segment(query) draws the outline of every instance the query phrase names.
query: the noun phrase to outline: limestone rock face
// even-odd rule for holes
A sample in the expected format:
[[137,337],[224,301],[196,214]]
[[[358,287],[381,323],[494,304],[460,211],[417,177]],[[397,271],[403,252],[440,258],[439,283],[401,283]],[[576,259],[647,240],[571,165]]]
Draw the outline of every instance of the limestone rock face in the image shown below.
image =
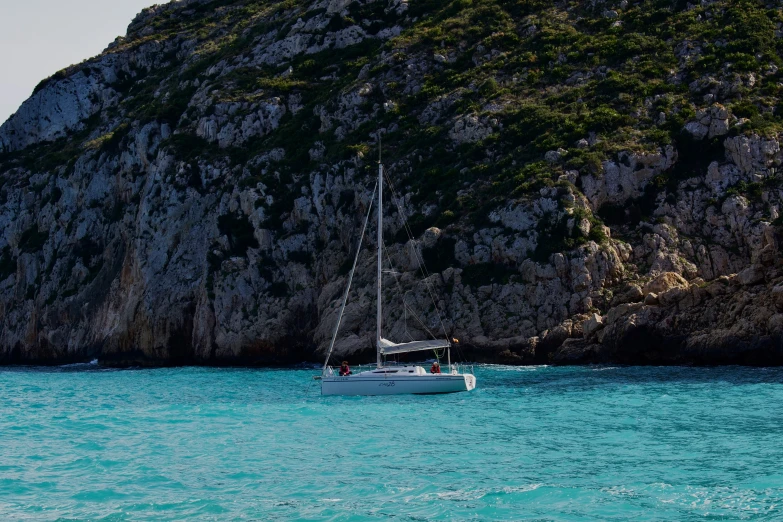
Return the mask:
[[595,333],[604,326],[603,322],[603,318],[597,314],[593,313],[584,321],[583,326],[583,334],[585,339],[589,339]]
[[645,294],[653,293],[660,294],[674,288],[688,288],[688,282],[683,277],[676,273],[672,272],[666,272],[661,274],[645,285],[643,290]]
[[[610,310],[606,326],[601,331],[599,344],[564,345],[551,356],[563,364],[613,362],[657,364],[719,364],[778,365],[783,363],[783,350],[779,347],[783,332],[783,315],[775,311],[776,296],[773,288],[758,286],[752,290],[740,285],[728,285],[723,281],[716,281],[705,287],[675,288],[668,290],[681,293],[679,299],[664,306],[644,305],[638,308]],[[781,279],[781,269],[766,269],[764,275],[772,279]]]
[[620,153],[616,161],[607,161],[603,163],[602,168],[603,172],[598,177],[592,174],[582,174],[581,181],[584,194],[593,206],[599,207],[607,203],[617,203],[639,197],[650,180],[655,176],[671,168],[677,160],[677,152],[673,147],[668,146],[654,154]]
[[684,130],[690,134],[694,139],[699,140],[725,135],[729,132],[729,115],[727,109],[718,103],[707,109],[699,110],[696,116],[696,120],[690,122],[685,125]]
[[198,122],[196,134],[210,142],[216,142],[222,149],[231,146],[240,146],[253,138],[263,136],[278,128],[280,120],[287,112],[285,105],[280,98],[274,98],[258,104],[249,105],[248,103],[219,103],[214,105],[214,114],[202,117]]
[[449,137],[457,143],[473,143],[482,140],[491,134],[492,130],[487,124],[483,122],[475,115],[470,115],[456,120],[453,127],[449,133]]
[[[555,32],[596,26],[620,36],[651,5],[553,4],[528,16],[501,2],[506,29],[451,23],[457,8],[478,17],[478,5],[398,0],[319,0],[307,3],[182,0],[145,9],[103,54],[52,75],[0,129],[0,363],[61,363],[94,359],[110,365],[213,364],[271,364],[321,360],[332,336],[354,257],[361,248],[334,353],[357,362],[374,359],[376,277],[373,185],[380,137],[385,165],[383,336],[396,341],[435,337],[460,339],[454,350],[473,360],[517,364],[650,363],[778,363],[783,330],[781,135],[775,131],[777,70],[736,72],[727,64],[708,74],[692,65],[713,47],[683,35],[658,44],[671,46],[671,74],[631,90],[613,86],[637,83],[643,54],[600,65],[599,56],[563,50],[570,43]],[[713,1],[682,9],[657,6],[657,16],[681,16],[683,22],[720,10]],[[369,231],[360,246],[358,234],[369,215]],[[445,19],[456,34],[437,36]]]
[[739,272],[736,277],[736,281],[740,284],[746,286],[758,283],[764,280],[764,270],[762,266],[756,265],[752,265]]
[[[30,145],[63,137],[69,132],[82,129],[84,125],[84,121],[102,109],[117,103],[117,95],[107,84],[103,74],[86,74],[83,70],[58,81],[50,81],[41,87],[0,129],[0,151],[15,151]],[[109,76],[114,72],[107,70],[105,74]]]
[[783,159],[783,153],[781,153],[779,141],[774,139],[766,139],[756,136],[738,136],[725,139],[726,155],[742,174],[756,173],[762,176],[769,173],[770,168],[780,166]]

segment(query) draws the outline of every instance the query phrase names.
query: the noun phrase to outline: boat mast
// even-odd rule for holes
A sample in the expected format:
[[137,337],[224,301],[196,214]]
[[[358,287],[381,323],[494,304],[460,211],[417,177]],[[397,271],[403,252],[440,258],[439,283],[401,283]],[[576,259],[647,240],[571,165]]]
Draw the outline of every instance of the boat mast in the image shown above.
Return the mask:
[[381,153],[381,137],[380,130],[378,134],[379,148],[378,190],[378,210],[377,214],[378,218],[377,231],[377,330],[376,340],[377,360],[377,367],[382,368],[381,344],[382,308],[382,259],[383,237],[383,213],[382,209],[383,201],[383,169]]

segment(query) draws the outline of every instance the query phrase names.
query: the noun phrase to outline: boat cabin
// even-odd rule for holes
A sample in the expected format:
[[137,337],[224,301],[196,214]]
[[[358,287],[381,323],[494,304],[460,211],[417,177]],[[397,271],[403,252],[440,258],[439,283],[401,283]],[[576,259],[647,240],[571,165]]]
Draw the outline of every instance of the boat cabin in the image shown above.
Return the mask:
[[381,368],[367,372],[374,374],[383,374],[387,375],[392,374],[401,374],[405,375],[409,374],[418,375],[422,375],[427,373],[423,367],[417,366],[406,366],[404,367]]

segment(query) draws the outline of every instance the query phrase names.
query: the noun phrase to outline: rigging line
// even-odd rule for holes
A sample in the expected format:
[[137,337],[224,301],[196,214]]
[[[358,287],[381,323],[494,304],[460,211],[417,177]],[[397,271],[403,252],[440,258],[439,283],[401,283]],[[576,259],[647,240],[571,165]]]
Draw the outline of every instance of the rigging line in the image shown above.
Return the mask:
[[[414,243],[412,248],[416,257],[417,261],[424,276],[424,282],[435,307],[444,336],[448,339],[448,333],[445,327],[441,313],[431,287],[427,279],[431,276],[425,264],[418,251]],[[384,176],[391,191],[395,203],[407,234],[412,242],[414,239],[401,205],[393,185],[385,169]]]
[[[424,282],[436,312],[442,330],[445,337],[448,338],[448,333],[444,325],[442,314],[432,288],[428,280],[431,275],[426,267],[422,257],[420,256],[416,246],[416,242],[413,237],[412,232],[408,224],[396,194],[392,188],[393,197],[397,200],[397,205],[400,215],[404,221],[404,227],[406,228],[406,232],[411,242],[411,246],[424,279]],[[387,177],[387,183],[390,183]]]
[[341,307],[327,354],[322,373],[326,372],[329,360],[333,351],[336,339],[347,302],[348,296],[355,271],[361,251],[362,244],[375,198],[378,187],[378,183],[376,182],[361,233],[356,255],[349,276]]
[[[404,306],[405,310],[410,311],[412,317],[421,327],[424,331],[430,335],[433,339],[437,339],[437,337],[423,321],[416,314],[410,306]],[[408,334],[411,341],[415,340]]]
[[[395,191],[390,179],[385,171],[384,173],[385,179],[391,190],[395,205],[402,221],[403,227],[410,241],[415,240],[412,233],[412,230],[409,225],[403,209],[401,205],[400,200]],[[414,249],[414,253],[416,256],[417,262],[422,273],[425,277],[429,277],[430,274],[425,264],[418,254],[418,250]]]
[[393,276],[399,292],[403,297],[403,306],[404,310],[409,310],[412,316],[433,339],[437,339],[437,336],[425,324],[416,313],[415,310],[406,303],[404,297],[406,295],[397,275],[394,270],[394,266],[392,262],[387,248],[385,246],[383,250],[385,254]]
[[406,306],[405,308],[404,297],[403,299],[403,303],[404,321],[405,335],[406,339],[412,341],[414,340],[408,330],[408,311]]
[[416,313],[411,306],[407,305],[405,301],[406,297],[412,292],[410,291],[403,293],[403,308],[405,312],[405,332],[408,337],[410,341],[416,341],[413,337],[408,331],[408,323],[407,321],[408,311],[410,311],[411,315],[415,320],[427,334],[434,339],[438,339],[431,330],[420,318]]
[[[393,197],[403,223],[403,226],[410,240],[415,240],[414,236],[405,216],[405,213],[400,202],[401,198],[398,197],[389,177],[385,170],[384,172],[385,178],[392,192]],[[425,277],[430,277],[430,273],[425,264],[422,258],[419,258],[418,251],[414,249],[414,254],[416,255],[417,261],[422,272]]]
[[404,295],[405,295],[394,266],[392,262],[387,248],[384,245],[383,250],[385,254],[389,265],[391,270],[390,271],[393,276],[396,285],[399,293],[403,296],[402,300],[404,315],[405,313],[405,331],[408,336],[413,340],[407,330],[407,314],[408,308],[405,302]]
[[[400,202],[401,198],[398,197],[389,177],[387,173],[384,171],[385,178],[389,186],[400,216],[402,220],[405,231],[411,241],[415,241],[412,231],[408,223],[404,211]],[[414,248],[414,255],[415,255],[421,271],[425,278],[429,278],[431,274],[427,268],[423,260],[419,255],[418,250]]]
[[404,291],[397,275],[394,270],[394,266],[388,252],[388,248],[384,247],[384,252],[386,255],[389,265],[392,269],[392,273],[399,291],[403,297],[403,304],[404,310],[410,311],[410,312],[413,317],[421,326],[433,339],[437,339],[437,337],[427,325],[423,321],[412,307],[406,303],[405,296],[408,292]]
[[[412,316],[425,332],[426,332],[434,339],[438,338],[435,334],[423,321],[412,307],[405,302],[405,298],[406,292],[404,291],[396,274],[394,274],[394,281],[397,285],[397,289],[403,297],[402,300],[402,306],[407,318],[407,311],[410,312]],[[390,265],[391,265],[391,258],[389,258],[389,254],[386,248],[383,248]],[[414,340],[412,336],[408,334],[412,342]],[[406,318],[406,334],[407,332],[407,320]]]

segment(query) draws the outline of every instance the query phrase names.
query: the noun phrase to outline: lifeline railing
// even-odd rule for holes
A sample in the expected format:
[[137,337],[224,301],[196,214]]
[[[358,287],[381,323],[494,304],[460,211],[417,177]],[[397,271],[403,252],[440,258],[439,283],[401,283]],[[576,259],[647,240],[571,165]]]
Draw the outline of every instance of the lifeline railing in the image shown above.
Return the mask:
[[[447,373],[454,374],[460,374],[469,373],[475,376],[474,365],[452,363],[452,364]],[[376,369],[378,367],[374,364],[362,364],[350,367],[353,374]],[[385,365],[385,367],[418,366],[424,367],[426,372],[426,363],[421,364],[413,363],[406,363],[392,364],[394,363]],[[337,372],[335,368],[331,366],[327,366],[323,371],[323,377],[333,377],[337,375]],[[315,380],[319,380],[321,376],[314,376]]]

